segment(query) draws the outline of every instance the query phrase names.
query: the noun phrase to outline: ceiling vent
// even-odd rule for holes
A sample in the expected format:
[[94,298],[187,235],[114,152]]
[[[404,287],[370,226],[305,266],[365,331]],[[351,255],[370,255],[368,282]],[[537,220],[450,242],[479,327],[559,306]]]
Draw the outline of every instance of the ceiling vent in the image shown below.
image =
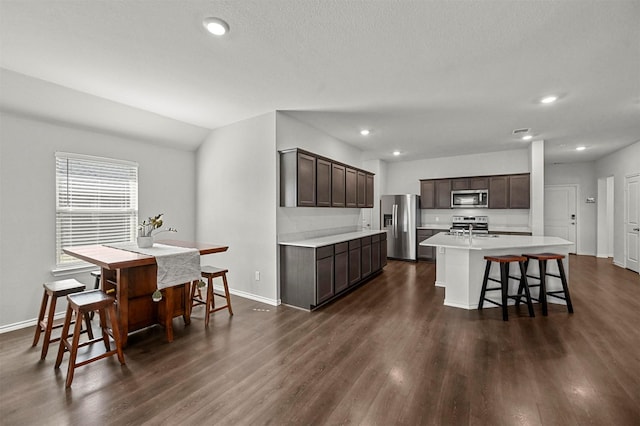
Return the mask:
[[515,135],[521,134],[523,133],[527,133],[531,130],[528,128],[519,128],[521,129],[516,129],[511,132]]

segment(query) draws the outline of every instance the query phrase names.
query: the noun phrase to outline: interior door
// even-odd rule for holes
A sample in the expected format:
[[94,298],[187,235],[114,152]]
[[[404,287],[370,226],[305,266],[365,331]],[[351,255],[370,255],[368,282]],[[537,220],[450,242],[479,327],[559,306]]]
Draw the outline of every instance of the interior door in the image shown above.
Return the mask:
[[625,177],[625,256],[626,268],[640,273],[639,263],[640,251],[640,175]]
[[556,236],[567,240],[573,243],[569,250],[570,253],[576,253],[576,244],[577,240],[576,236],[577,222],[576,187],[568,185],[566,186],[545,186],[544,213],[544,232],[545,236]]

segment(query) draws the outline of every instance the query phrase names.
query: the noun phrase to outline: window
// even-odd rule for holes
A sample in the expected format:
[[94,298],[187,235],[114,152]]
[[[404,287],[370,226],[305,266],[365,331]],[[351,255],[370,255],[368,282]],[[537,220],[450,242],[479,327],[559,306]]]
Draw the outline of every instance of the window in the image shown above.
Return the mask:
[[137,200],[138,186],[138,163],[65,153],[56,153],[56,260],[57,268],[71,268],[85,263],[63,252],[63,247],[133,241],[135,239],[138,220],[138,204]]

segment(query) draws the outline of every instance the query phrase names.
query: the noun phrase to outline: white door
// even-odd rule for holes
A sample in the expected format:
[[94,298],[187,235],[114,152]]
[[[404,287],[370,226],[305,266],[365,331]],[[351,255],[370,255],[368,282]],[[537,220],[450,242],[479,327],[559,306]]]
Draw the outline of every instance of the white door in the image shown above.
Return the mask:
[[625,177],[625,260],[627,268],[636,272],[640,272],[639,264],[640,250],[640,175]]
[[563,186],[557,186],[545,186],[544,209],[544,235],[560,237],[573,243],[569,250],[570,253],[576,253],[576,232],[577,226],[576,187],[571,185]]

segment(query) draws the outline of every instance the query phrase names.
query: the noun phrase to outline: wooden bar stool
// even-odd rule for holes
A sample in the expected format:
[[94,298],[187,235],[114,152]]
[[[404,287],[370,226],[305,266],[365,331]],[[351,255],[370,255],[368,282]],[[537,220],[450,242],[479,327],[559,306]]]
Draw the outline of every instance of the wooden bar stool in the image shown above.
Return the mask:
[[[525,264],[526,260],[525,256],[507,255],[502,256],[483,256],[486,261],[486,265],[478,309],[482,310],[484,301],[486,301],[502,307],[502,315],[504,321],[508,321],[508,298],[515,299],[517,305],[523,296],[526,299],[530,317],[535,317],[529,289],[527,282]],[[517,295],[508,295],[508,279],[519,279],[521,288],[525,289],[523,294],[519,288]],[[500,280],[489,277],[490,270],[492,262],[497,262],[500,266]],[[516,261],[520,266],[521,277],[509,276],[509,264]],[[485,297],[486,291],[496,291],[501,290],[501,304]],[[487,288],[488,281],[492,281],[500,283],[500,287]]]
[[[192,307],[200,305],[205,305],[206,309],[205,326],[208,326],[210,314],[217,311],[227,308],[230,315],[233,315],[229,290],[226,275],[228,271],[227,269],[223,269],[212,266],[201,266],[201,273],[202,277],[207,278],[207,291],[206,300],[203,300],[198,287],[199,280],[192,283],[191,294]],[[213,279],[217,277],[222,277],[224,288],[224,295],[215,293],[213,287]],[[226,305],[218,307],[216,307],[214,297],[217,296],[226,298]],[[195,295],[197,291],[198,296]]]
[[[555,297],[566,301],[567,308],[569,313],[573,313],[573,308],[568,287],[566,276],[563,263],[564,255],[553,253],[542,253],[540,254],[523,254],[526,259],[525,268],[528,268],[529,261],[532,259],[538,261],[540,276],[527,275],[527,277],[539,280],[539,284],[529,284],[529,287],[539,287],[540,289],[537,300],[541,303],[543,315],[547,317],[548,313],[547,296]],[[551,291],[547,291],[547,285],[546,280],[548,276],[554,277],[561,280],[563,290]],[[547,272],[547,261],[556,260],[558,265],[559,275]],[[565,294],[563,296],[559,295],[561,293]]]
[[[100,290],[91,290],[84,292],[67,295],[68,306],[55,366],[56,369],[60,367],[65,350],[70,351],[69,363],[66,381],[66,387],[70,387],[73,379],[75,368],[79,367],[116,354],[121,365],[125,363],[114,304],[116,300]],[[79,344],[80,330],[80,322],[76,322],[73,338],[69,343],[69,330],[74,312],[76,317],[87,315],[92,311],[98,311],[102,336],[94,338]],[[76,362],[77,353],[79,348],[98,342],[103,341],[106,351],[103,353],[80,362]],[[115,345],[115,349],[111,349],[109,336],[113,338]],[[107,323],[107,311],[111,326],[110,330]]]
[[[54,318],[57,299],[74,293],[78,293],[85,290],[85,285],[74,279],[67,279],[65,280],[43,283],[44,291],[35,331],[35,334],[32,346],[36,346],[39,340],[42,331],[45,331],[41,355],[41,359],[45,359],[48,352],[49,344],[60,340],[60,338],[51,338],[52,330],[63,327],[63,321],[58,324],[54,323]],[[93,338],[90,321],[88,317],[84,317],[86,325],[86,329],[81,332],[88,332],[90,337]]]

